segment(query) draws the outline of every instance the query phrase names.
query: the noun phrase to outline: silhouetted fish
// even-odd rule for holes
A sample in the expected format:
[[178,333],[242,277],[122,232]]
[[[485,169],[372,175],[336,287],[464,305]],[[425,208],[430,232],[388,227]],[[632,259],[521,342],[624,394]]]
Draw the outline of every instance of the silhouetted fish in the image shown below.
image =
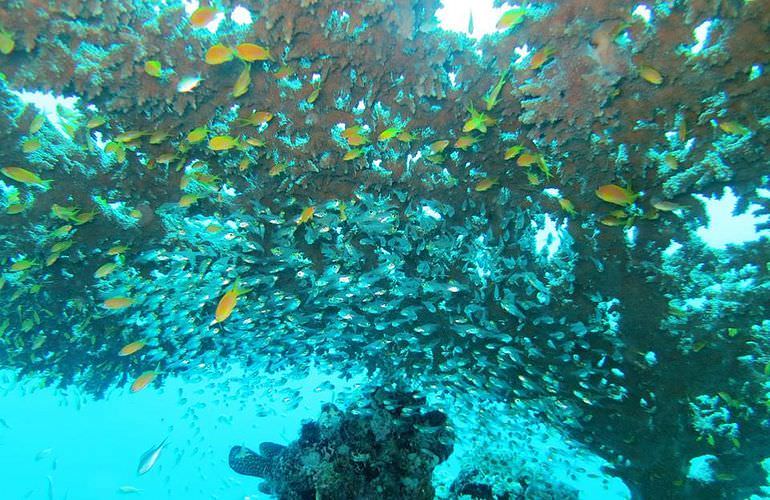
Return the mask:
[[260,444],[260,454],[241,446],[236,446],[232,447],[229,455],[229,466],[236,472],[240,474],[254,476],[262,478],[267,478],[272,468],[272,460],[283,451],[285,447],[276,443],[264,442]]
[[137,470],[137,474],[140,475],[144,474],[150,470],[155,464],[159,457],[160,453],[168,438],[165,438],[159,445],[155,447],[150,449],[141,456]]

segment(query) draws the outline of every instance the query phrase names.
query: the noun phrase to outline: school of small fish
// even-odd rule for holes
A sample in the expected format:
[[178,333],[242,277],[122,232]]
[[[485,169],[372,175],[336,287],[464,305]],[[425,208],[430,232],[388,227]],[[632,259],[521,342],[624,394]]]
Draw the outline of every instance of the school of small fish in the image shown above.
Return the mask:
[[[326,76],[285,60],[284,53],[245,32],[239,37],[208,37],[198,72],[176,73],[168,61],[149,57],[138,64],[143,78],[193,96],[208,74],[228,75],[225,92],[233,105],[208,123],[186,123],[179,130],[126,129],[104,109],[60,110],[59,125],[74,143],[86,136],[86,145],[115,169],[129,156],[143,159],[147,176],[176,179],[166,186],[174,201],[160,205],[120,202],[120,185],[111,192],[94,192],[87,207],[63,193],[47,207],[36,205],[36,194],[60,192],[47,171],[30,163],[0,164],[3,213],[12,221],[34,216],[35,252],[15,252],[12,224],[0,260],[4,312],[0,314],[0,340],[11,358],[43,366],[84,362],[98,392],[115,382],[126,387],[127,396],[162,385],[166,375],[204,372],[234,360],[259,370],[307,372],[314,364],[344,376],[363,366],[428,388],[501,394],[512,401],[539,401],[553,421],[569,406],[570,425],[590,421],[592,410],[640,398],[637,388],[629,389],[628,370],[650,370],[656,353],[624,344],[618,299],[575,279],[577,267],[592,266],[601,281],[609,264],[574,252],[577,237],[594,242],[621,234],[628,244],[618,252],[631,252],[645,226],[688,217],[687,194],[665,199],[623,180],[622,144],[618,149],[618,176],[583,186],[591,199],[564,198],[559,183],[589,181],[563,178],[563,152],[510,131],[499,105],[511,96],[505,89],[566,62],[557,43],[541,43],[502,71],[493,72],[487,93],[469,96],[449,135],[413,126],[408,118],[389,114],[388,103],[379,102],[373,111],[353,112],[355,103],[346,103],[351,117],[327,131],[312,128]],[[400,188],[375,192],[360,184],[349,194],[315,200],[294,189],[288,197],[286,185],[303,185],[291,158],[280,157],[263,132],[285,126],[297,127],[283,142],[302,141],[303,133],[333,136],[339,149],[318,154],[345,174],[351,167],[390,176],[386,163],[403,165],[402,183],[422,174],[453,197]],[[295,105],[308,113],[307,129],[292,123],[266,99],[262,108],[239,107],[256,82],[268,78],[303,89]],[[650,153],[650,169],[677,176],[693,134],[681,116],[664,138],[680,148]],[[30,160],[49,151],[52,123],[40,112],[21,133],[18,151]],[[759,131],[725,113],[712,123],[715,139],[737,148]],[[647,92],[665,92],[672,76],[659,62],[637,60],[632,77]],[[264,178],[280,181],[281,190],[259,199],[237,192],[230,180],[237,175],[256,185]],[[186,18],[184,28],[201,33],[222,11],[206,1]],[[536,14],[524,5],[506,9],[496,24],[498,30],[513,30]],[[98,247],[79,237],[84,225],[107,219],[115,228]],[[659,291],[672,303],[667,321],[673,331],[695,307],[666,290]],[[153,220],[162,224],[163,238],[147,242],[122,234]],[[48,284],[64,279],[73,296],[57,311],[47,305],[56,298]],[[0,27],[0,58],[13,55],[19,35]],[[159,457],[165,441],[142,456],[137,473],[148,473]],[[645,276],[624,274],[620,279],[653,281],[676,266],[671,262]],[[443,165],[466,157],[467,179],[457,179]],[[648,388],[638,404],[644,412],[655,406],[655,388]],[[489,157],[485,143],[505,139],[505,153]],[[697,354],[710,345],[705,338],[687,347]],[[553,218],[558,223],[543,245],[544,231]],[[120,493],[138,493],[134,486],[121,486]],[[728,396],[721,399],[735,407],[743,403]],[[736,449],[737,436],[722,442]],[[42,368],[54,381],[58,371]],[[472,13],[467,31],[475,31]]]

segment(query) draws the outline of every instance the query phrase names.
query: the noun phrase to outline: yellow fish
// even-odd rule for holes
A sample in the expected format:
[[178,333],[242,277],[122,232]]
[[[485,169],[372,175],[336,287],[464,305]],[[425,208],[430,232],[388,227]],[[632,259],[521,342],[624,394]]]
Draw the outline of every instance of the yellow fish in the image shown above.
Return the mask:
[[68,224],[60,227],[55,230],[51,231],[50,236],[53,238],[61,238],[66,237],[73,228],[73,226]]
[[282,163],[275,163],[270,169],[268,173],[270,175],[269,176],[273,177],[278,175],[283,172],[287,168],[286,164]]
[[306,223],[310,221],[314,215],[315,211],[315,206],[308,206],[303,210],[297,220],[298,225]]
[[437,154],[443,152],[449,144],[450,140],[437,140],[439,141],[435,141],[429,145],[429,148],[433,154]]
[[346,152],[346,153],[343,157],[343,161],[349,161],[355,159],[359,157],[363,154],[363,149],[359,148],[355,148],[357,149],[352,149]]
[[526,8],[520,7],[517,7],[510,9],[503,14],[496,24],[496,28],[499,30],[506,30],[521,23],[524,19],[526,12]]
[[247,137],[245,140],[246,143],[252,146],[257,147],[264,147],[266,143],[264,139],[251,137]]
[[215,313],[215,318],[214,323],[220,323],[227,319],[232,313],[237,303],[238,297],[247,293],[251,290],[249,289],[241,289],[239,281],[237,279],[232,288],[225,293],[221,298],[217,306]]
[[107,255],[111,255],[112,256],[121,254],[125,252],[128,248],[128,246],[124,245],[117,245],[110,247],[106,252]]
[[524,147],[520,145],[516,145],[507,149],[504,154],[504,160],[509,160],[516,157],[519,153],[524,150]]
[[320,94],[321,89],[320,87],[316,87],[311,92],[306,99],[307,104],[313,104],[318,98]]
[[10,266],[10,270],[14,272],[18,272],[26,270],[30,268],[35,265],[35,261],[28,259],[24,258],[15,262]]
[[474,187],[475,191],[479,192],[483,192],[488,190],[498,183],[498,179],[497,175],[492,177],[488,177],[481,180]]
[[363,130],[363,127],[356,125],[354,126],[346,127],[342,133],[341,132],[342,137],[347,139],[355,135],[359,135]]
[[155,145],[160,144],[166,140],[169,136],[169,132],[157,130],[151,134],[148,143]]
[[643,64],[639,66],[639,74],[644,80],[655,85],[660,85],[663,81],[663,77],[659,71],[652,67],[647,65]]
[[140,340],[141,341],[135,341],[125,345],[120,350],[118,354],[120,356],[127,356],[135,353],[142,349],[146,344],[145,342]]
[[11,34],[5,31],[0,31],[0,53],[6,55],[10,54],[13,50],[15,45],[15,42]]
[[117,266],[117,264],[113,262],[105,264],[101,266],[95,271],[94,276],[96,278],[101,278],[105,277],[113,272]]
[[231,149],[237,146],[238,142],[237,139],[227,135],[221,135],[210,138],[208,142],[208,148],[214,151],[222,151]]
[[79,211],[78,207],[70,206],[62,206],[55,203],[51,205],[51,211],[55,217],[59,218],[66,221],[71,220]]
[[54,264],[59,258],[61,254],[57,252],[54,252],[49,255],[46,259],[45,264],[46,262],[46,266],[50,266]]
[[623,220],[612,215],[608,215],[600,219],[600,223],[611,227],[623,225],[627,223]]
[[30,138],[25,140],[22,144],[22,152],[26,154],[36,151],[40,148],[42,144],[40,140],[36,138]]
[[233,88],[232,95],[235,98],[239,97],[245,94],[248,90],[251,83],[250,65],[246,65],[244,69],[240,74],[235,83]]
[[156,60],[149,60],[144,63],[144,69],[145,73],[153,77],[157,78],[161,77],[162,71],[162,67],[160,61]]
[[151,383],[156,377],[160,372],[153,370],[149,371],[143,372],[140,376],[135,379],[130,388],[131,393],[135,393],[143,389]]
[[188,142],[192,144],[199,142],[206,138],[208,131],[205,127],[201,127],[194,129],[188,133],[187,138]]
[[184,194],[180,199],[178,203],[179,206],[185,208],[189,207],[198,201],[199,197],[195,195],[191,194]]
[[56,253],[60,253],[68,249],[72,246],[73,242],[72,240],[64,240],[66,241],[61,241],[54,244],[51,248],[51,252]]
[[730,134],[737,135],[744,135],[748,134],[752,131],[736,121],[719,121],[719,128],[723,131]]
[[3,167],[0,171],[7,177],[21,183],[38,186],[47,189],[49,189],[54,180],[43,180],[34,173],[19,167]]
[[401,129],[398,127],[391,127],[381,132],[378,136],[378,141],[387,141],[391,139],[401,133]]
[[412,142],[415,138],[415,136],[410,132],[405,130],[399,134],[398,133],[397,139],[401,142],[407,143]]
[[25,206],[25,205],[20,203],[16,203],[8,206],[6,210],[6,214],[13,215],[18,214],[24,211],[26,207]]
[[565,198],[560,198],[558,201],[562,209],[571,215],[576,215],[576,211],[574,206],[570,200]]
[[34,134],[38,132],[42,127],[45,122],[45,115],[41,114],[37,114],[33,119],[30,124],[29,129],[29,134]]
[[118,296],[106,299],[103,303],[104,308],[112,310],[116,310],[126,308],[134,304],[135,300],[131,298]]
[[71,220],[75,222],[78,226],[90,222],[95,216],[97,212],[92,210],[93,211],[80,213],[74,216]]
[[86,126],[87,128],[92,129],[97,128],[106,123],[106,119],[102,116],[97,115],[92,117],[87,121]]

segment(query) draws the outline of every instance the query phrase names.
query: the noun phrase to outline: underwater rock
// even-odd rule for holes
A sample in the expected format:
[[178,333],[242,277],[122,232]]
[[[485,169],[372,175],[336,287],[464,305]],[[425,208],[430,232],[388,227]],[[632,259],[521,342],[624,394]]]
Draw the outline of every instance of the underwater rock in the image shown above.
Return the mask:
[[577,500],[579,491],[572,487],[554,479],[534,478],[523,472],[514,482],[507,484],[495,484],[480,471],[476,469],[471,468],[461,470],[451,487],[451,498],[469,498],[483,500],[537,500],[544,499]]
[[434,467],[448,458],[453,451],[454,433],[444,412],[425,408],[425,399],[412,392],[380,387],[374,390],[367,399],[342,411],[333,404],[325,404],[318,419],[303,423],[299,439],[286,446],[268,442],[261,442],[258,453],[241,446],[234,446],[229,453],[229,465],[235,472],[265,479],[259,490],[282,499],[380,499],[433,499],[434,495],[431,478]]

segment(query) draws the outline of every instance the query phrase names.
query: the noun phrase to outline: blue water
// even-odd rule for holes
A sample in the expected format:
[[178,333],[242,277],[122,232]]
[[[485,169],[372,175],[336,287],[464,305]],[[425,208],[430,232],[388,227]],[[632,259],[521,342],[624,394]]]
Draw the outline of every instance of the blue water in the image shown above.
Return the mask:
[[[257,405],[242,393],[221,390],[226,380],[234,380],[232,375],[193,383],[169,376],[160,390],[152,388],[132,395],[127,388],[111,391],[104,400],[94,401],[79,394],[75,389],[64,392],[46,388],[34,388],[34,383],[14,383],[9,373],[4,372],[0,386],[3,396],[0,413],[7,426],[0,424],[0,470],[4,471],[2,499],[97,500],[126,497],[119,489],[122,485],[138,488],[142,498],[190,499],[195,498],[270,498],[257,491],[258,479],[236,475],[227,465],[227,455],[232,444],[241,444],[254,447],[261,441],[288,442],[296,437],[302,420],[316,416],[322,403],[332,399],[331,391],[313,391],[317,379],[309,378],[302,381],[302,403],[293,411],[260,417],[256,415]],[[168,436],[169,440],[154,468],[139,477],[136,471],[140,456]],[[186,404],[179,404],[182,397],[186,398]]]
[[[258,491],[259,479],[237,475],[228,467],[227,454],[234,443],[254,448],[263,440],[286,444],[296,438],[303,420],[317,417],[322,404],[333,400],[341,406],[359,390],[356,380],[347,382],[314,373],[301,380],[289,380],[282,386],[270,383],[286,379],[266,377],[260,382],[242,378],[241,371],[233,371],[196,382],[168,376],[161,389],[151,387],[134,395],[125,388],[111,390],[104,399],[95,401],[73,389],[63,391],[41,386],[33,381],[17,382],[9,371],[0,373],[0,390],[3,394],[0,430],[0,470],[7,471],[13,479],[4,483],[3,499],[99,500],[131,496],[156,499],[271,499]],[[606,463],[547,426],[521,414],[507,414],[503,404],[496,415],[467,412],[461,406],[448,409],[459,434],[452,457],[435,470],[434,483],[439,497],[447,496],[451,482],[480,446],[496,453],[509,453],[511,463],[505,465],[512,472],[525,468],[536,474],[549,474],[548,481],[563,481],[577,488],[582,499],[628,499],[628,490],[618,478],[604,485],[601,470]],[[154,467],[145,475],[136,474],[140,456],[168,436],[168,441]],[[296,408],[287,409],[284,393],[300,390],[301,401]],[[515,444],[493,434],[502,429],[514,433]],[[569,477],[579,467],[595,478],[580,473],[574,480]],[[333,381],[335,389],[319,388],[321,383]],[[120,492],[121,486],[139,490],[135,492]]]

